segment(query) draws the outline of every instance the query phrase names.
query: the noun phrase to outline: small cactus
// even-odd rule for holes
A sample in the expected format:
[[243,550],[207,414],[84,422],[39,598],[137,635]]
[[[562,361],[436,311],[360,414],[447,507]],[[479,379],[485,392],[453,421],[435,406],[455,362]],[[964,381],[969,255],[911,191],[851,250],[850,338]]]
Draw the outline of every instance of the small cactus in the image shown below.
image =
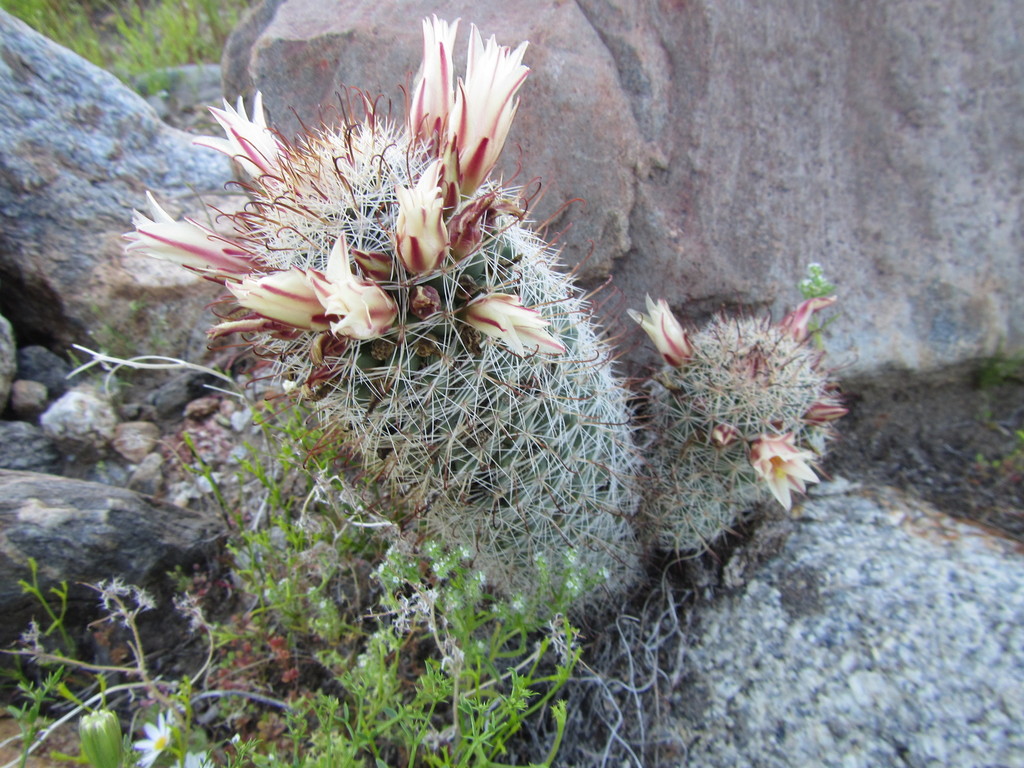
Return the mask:
[[806,483],[817,481],[812,465],[823,456],[833,431],[832,422],[845,413],[822,364],[822,353],[806,343],[810,314],[834,302],[834,298],[807,301],[776,325],[766,319],[715,317],[705,329],[691,335],[685,333],[663,302],[648,301],[649,315],[632,314],[654,341],[667,363],[651,384],[649,426],[651,436],[644,505],[658,545],[682,553],[699,553],[735,523],[740,513],[754,502],[772,495],[789,510],[792,491],[804,491]]
[[242,106],[213,111],[229,138],[197,141],[237,159],[251,203],[230,218],[235,233],[224,238],[191,221],[175,222],[151,199],[152,219],[138,213],[128,248],[181,263],[226,286],[233,301],[211,336],[240,333],[294,397],[306,403],[356,458],[362,479],[347,490],[366,489],[359,498],[393,520],[412,541],[427,536],[472,553],[473,561],[497,591],[534,593],[539,564],[555,588],[579,592],[582,606],[599,594],[601,585],[617,591],[630,582],[638,568],[635,539],[629,519],[637,509],[636,456],[624,389],[611,371],[610,356],[569,276],[555,270],[556,254],[526,226],[519,194],[489,177],[517,106],[514,96],[528,70],[521,63],[525,44],[512,52],[472,30],[469,70],[457,89],[452,87],[450,53],[457,27],[435,19],[424,22],[427,57],[405,126],[396,126],[374,113],[367,99],[365,120],[285,140],[266,128],[258,96],[250,120]]

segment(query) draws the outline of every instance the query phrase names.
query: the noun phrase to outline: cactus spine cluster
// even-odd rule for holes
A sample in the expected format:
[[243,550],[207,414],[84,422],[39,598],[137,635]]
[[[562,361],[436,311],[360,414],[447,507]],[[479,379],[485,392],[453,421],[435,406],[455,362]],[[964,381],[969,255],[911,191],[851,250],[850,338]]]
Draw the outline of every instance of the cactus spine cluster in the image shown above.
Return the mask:
[[[649,302],[650,316],[636,315],[669,364],[654,386],[648,430],[655,435],[646,467],[640,467],[628,392],[611,370],[611,353],[568,275],[555,270],[556,254],[527,226],[519,193],[490,177],[518,105],[516,94],[528,71],[521,63],[526,43],[513,51],[472,31],[466,76],[453,85],[451,52],[458,26],[434,19],[424,21],[424,63],[403,125],[395,125],[364,99],[364,119],[286,140],[267,127],[258,94],[249,119],[243,105],[213,110],[227,137],[196,140],[236,160],[251,202],[228,218],[234,232],[221,235],[191,220],[175,221],[150,197],[151,218],[138,212],[128,249],[178,263],[224,286],[230,293],[222,319],[210,332],[214,338],[236,334],[270,365],[286,393],[307,405],[359,465],[343,491],[392,520],[408,545],[430,537],[470,557],[497,591],[543,599],[542,590],[567,591],[582,606],[630,584],[639,569],[638,518],[654,526],[656,542],[683,552],[699,549],[731,525],[738,507],[770,490],[784,505],[815,476],[810,467],[842,409],[830,394],[819,356],[803,343],[809,314],[829,302],[803,306],[780,324],[720,319],[690,340],[662,303]],[[643,477],[648,514],[638,517]]]

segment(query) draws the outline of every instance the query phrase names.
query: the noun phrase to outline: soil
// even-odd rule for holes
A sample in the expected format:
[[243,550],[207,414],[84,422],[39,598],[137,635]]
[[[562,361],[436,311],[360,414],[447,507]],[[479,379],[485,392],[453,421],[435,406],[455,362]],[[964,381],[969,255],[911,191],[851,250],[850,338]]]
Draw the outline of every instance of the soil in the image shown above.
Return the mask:
[[854,481],[893,486],[917,495],[953,517],[970,520],[1024,544],[1024,380],[1014,377],[986,386],[979,385],[977,375],[959,370],[939,380],[923,381],[904,374],[874,380],[845,382],[844,388],[850,413],[838,423],[840,436],[825,467],[830,474]]

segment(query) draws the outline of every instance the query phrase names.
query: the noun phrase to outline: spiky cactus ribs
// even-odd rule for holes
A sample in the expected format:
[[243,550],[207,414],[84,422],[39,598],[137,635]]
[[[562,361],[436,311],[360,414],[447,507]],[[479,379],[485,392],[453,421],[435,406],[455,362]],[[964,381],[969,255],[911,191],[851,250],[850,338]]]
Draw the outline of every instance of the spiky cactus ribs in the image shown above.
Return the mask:
[[497,592],[536,596],[539,589],[566,592],[581,605],[631,582],[637,567],[637,547],[629,519],[638,506],[636,455],[624,389],[611,372],[610,356],[570,278],[554,269],[555,253],[525,225],[519,194],[489,177],[517,107],[515,95],[528,70],[520,64],[525,44],[513,52],[472,32],[467,75],[453,87],[450,54],[457,27],[434,19],[424,22],[425,62],[405,124],[397,127],[375,113],[367,99],[365,120],[285,140],[267,128],[258,97],[250,120],[243,107],[213,110],[227,137],[197,141],[233,157],[246,175],[246,209],[229,217],[235,233],[223,237],[191,221],[175,222],[151,199],[152,219],[138,213],[128,248],[177,262],[225,285],[234,307],[210,333],[215,337],[237,334],[271,365],[285,390],[312,409],[324,427],[343,437],[359,465],[361,480],[346,489],[399,525],[409,539],[432,537],[468,553]]

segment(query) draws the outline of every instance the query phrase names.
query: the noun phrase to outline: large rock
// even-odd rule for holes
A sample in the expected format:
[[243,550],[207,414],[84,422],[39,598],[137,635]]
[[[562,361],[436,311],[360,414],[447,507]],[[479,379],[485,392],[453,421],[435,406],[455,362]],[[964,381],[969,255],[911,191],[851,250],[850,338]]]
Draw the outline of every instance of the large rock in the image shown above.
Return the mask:
[[5,617],[0,626],[0,646],[6,647],[25,629],[29,616],[40,607],[19,588],[18,580],[30,580],[29,557],[39,564],[38,580],[43,593],[64,581],[73,586],[73,596],[95,604],[95,594],[80,587],[120,576],[126,583],[147,587],[178,565],[185,565],[198,560],[222,531],[222,521],[214,514],[178,507],[122,488],[42,474],[0,470],[0,613]]
[[546,193],[533,212],[542,221],[576,196],[588,201],[555,218],[553,231],[573,224],[561,239],[570,263],[589,255],[582,273],[593,283],[612,272],[629,305],[642,307],[644,293],[664,294],[681,314],[697,319],[725,304],[772,308],[777,314],[796,300],[795,284],[809,262],[821,262],[840,287],[844,317],[835,326],[834,348],[847,351],[851,376],[890,368],[932,371],[1024,345],[1022,227],[1024,158],[1019,129],[1024,117],[1024,37],[1015,0],[979,5],[963,0],[836,3],[825,0],[637,5],[619,0],[500,3],[413,0],[399,4],[346,0],[272,0],[258,11],[225,61],[228,88],[263,90],[272,121],[287,135],[296,131],[299,118],[316,123],[318,105],[332,106],[343,83],[385,93],[401,113],[398,84],[410,82],[421,54],[419,18],[433,13],[470,22],[510,44],[531,40],[526,62],[533,68],[503,165],[507,176],[523,161],[517,182],[543,177]]
[[231,175],[229,162],[217,153],[190,146],[190,135],[168,128],[140,97],[107,73],[32,31],[23,23],[0,11],[0,166],[0,279],[3,283],[2,311],[14,325],[20,342],[62,348],[73,342],[98,345],[120,354],[143,352],[183,355],[191,338],[201,350],[201,331],[210,319],[200,317],[204,306],[218,294],[216,287],[173,265],[123,254],[122,233],[131,229],[131,209],[145,207],[145,190],[151,189],[173,215],[203,209],[198,196],[220,191]]
[[669,697],[680,704],[661,726],[683,737],[691,766],[776,765],[854,766],[885,765],[928,766],[1022,765],[1024,737],[1018,725],[1024,718],[1024,566],[1018,545],[973,526],[957,522],[908,497],[891,493],[854,493],[808,502],[778,557],[761,566],[739,556],[727,570],[736,592],[699,614],[696,640],[687,652],[685,682]]
[[0,315],[0,413],[5,409],[17,369],[16,358],[16,345],[12,327],[6,318]]
[[[567,686],[570,715],[559,766],[642,765],[652,768],[798,767],[941,766],[1024,766],[1024,591],[1024,565],[1020,543],[980,526],[954,520],[912,496],[885,487],[860,489],[838,481],[818,488],[827,495],[808,499],[793,516],[766,522],[737,549],[685,563],[674,563],[648,594],[593,631],[596,641],[584,655],[590,671]],[[671,585],[681,566],[689,575],[684,588]]]

